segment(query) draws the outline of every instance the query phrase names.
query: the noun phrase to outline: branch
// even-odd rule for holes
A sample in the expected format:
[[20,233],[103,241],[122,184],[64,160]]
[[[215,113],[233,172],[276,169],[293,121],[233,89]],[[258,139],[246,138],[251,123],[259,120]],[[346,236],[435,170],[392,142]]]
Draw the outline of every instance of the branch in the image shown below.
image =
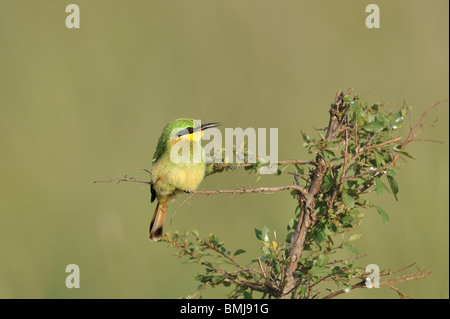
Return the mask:
[[[411,297],[402,292],[397,288],[392,285],[406,281],[422,279],[430,276],[433,272],[429,272],[425,273],[425,272],[419,270],[419,271],[410,274],[404,275],[382,281],[379,283],[380,287],[385,286],[389,287],[389,288],[394,290],[402,296],[407,298],[412,299]],[[350,290],[347,288],[332,293],[324,297],[323,299],[330,299],[342,294],[346,293]],[[351,286],[351,290],[359,288],[367,288],[365,278],[363,280]],[[386,276],[401,271],[414,265],[414,264],[409,266],[395,272],[391,273],[385,274]],[[382,276],[384,275],[379,275]]]
[[[214,163],[207,165],[206,171],[205,173],[205,177],[208,176],[223,172],[225,170],[243,168],[255,166],[255,164],[259,165],[256,167],[262,167],[266,164],[258,161],[257,163]],[[281,165],[313,165],[317,164],[313,161],[299,160],[285,160],[283,161],[279,161],[274,164]]]
[[127,175],[126,174],[123,178],[119,179],[114,179],[107,176],[110,179],[106,180],[97,180],[92,182],[95,183],[112,183],[114,182],[118,184],[121,182],[128,182],[141,183],[150,185],[152,183],[149,181],[138,180],[133,177],[127,177]]
[[[310,228],[316,222],[315,210],[316,196],[319,192],[323,181],[323,178],[327,170],[327,161],[319,155],[316,158],[316,169],[313,171],[309,188],[301,207],[298,222],[295,230],[291,238],[291,247],[288,253],[288,263],[286,266],[285,276],[283,280],[285,284],[282,288],[282,294],[281,298],[285,299],[289,299],[295,286],[294,272],[297,268],[298,261],[302,255],[307,233]],[[339,90],[330,109],[330,118],[325,138],[326,141],[333,141],[342,128],[345,117],[345,110],[343,98],[354,90],[350,89],[345,93]]]
[[189,194],[203,194],[207,195],[218,194],[239,194],[262,193],[271,193],[279,191],[288,190],[296,190],[304,196],[307,194],[307,190],[299,185],[288,185],[286,186],[269,187],[251,188],[239,188],[231,190],[196,190],[188,191]]
[[[306,196],[308,190],[298,185],[287,185],[285,186],[268,187],[250,188],[245,188],[245,187],[229,190],[195,190],[187,191],[185,192],[193,195],[202,194],[207,195],[218,194],[239,194],[262,193],[272,193],[285,190],[295,190],[299,192],[304,196]],[[150,185],[151,183],[150,181],[138,180],[133,177],[129,177],[128,178],[126,174],[123,178],[117,179],[110,178],[107,180],[97,180],[92,183],[117,183],[126,182],[141,183]]]

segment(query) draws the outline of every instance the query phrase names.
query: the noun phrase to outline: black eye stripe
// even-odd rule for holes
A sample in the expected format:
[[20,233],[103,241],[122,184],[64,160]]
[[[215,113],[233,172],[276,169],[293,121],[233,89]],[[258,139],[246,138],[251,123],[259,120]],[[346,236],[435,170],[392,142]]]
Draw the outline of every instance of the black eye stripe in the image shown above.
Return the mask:
[[177,135],[178,137],[189,134],[192,134],[194,130],[193,127],[188,127],[178,132]]

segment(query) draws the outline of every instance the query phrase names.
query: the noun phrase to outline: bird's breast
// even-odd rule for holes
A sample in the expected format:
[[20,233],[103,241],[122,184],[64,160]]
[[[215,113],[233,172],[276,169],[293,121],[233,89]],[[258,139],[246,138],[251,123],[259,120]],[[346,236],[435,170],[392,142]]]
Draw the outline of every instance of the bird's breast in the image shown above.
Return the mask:
[[180,190],[184,191],[196,189],[204,178],[205,170],[205,162],[197,163],[172,163],[169,158],[162,158],[155,162],[152,167],[152,181],[154,184],[155,191],[159,194],[169,194]]

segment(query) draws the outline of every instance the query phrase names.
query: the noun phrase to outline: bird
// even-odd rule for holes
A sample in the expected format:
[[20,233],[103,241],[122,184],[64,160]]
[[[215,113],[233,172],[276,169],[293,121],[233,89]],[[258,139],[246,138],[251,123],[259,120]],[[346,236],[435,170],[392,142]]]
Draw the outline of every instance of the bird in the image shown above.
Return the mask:
[[[149,233],[150,240],[159,241],[163,234],[163,228],[167,207],[171,201],[173,201],[178,194],[196,189],[204,178],[206,166],[203,155],[203,149],[201,145],[201,138],[205,130],[222,125],[217,122],[203,124],[199,121],[187,118],[179,118],[170,122],[165,126],[157,143],[156,149],[152,160],[150,189],[151,195],[151,202],[157,201],[157,206],[150,224]],[[201,157],[196,159],[195,154],[200,154]],[[177,160],[173,160],[173,156],[177,156]]]

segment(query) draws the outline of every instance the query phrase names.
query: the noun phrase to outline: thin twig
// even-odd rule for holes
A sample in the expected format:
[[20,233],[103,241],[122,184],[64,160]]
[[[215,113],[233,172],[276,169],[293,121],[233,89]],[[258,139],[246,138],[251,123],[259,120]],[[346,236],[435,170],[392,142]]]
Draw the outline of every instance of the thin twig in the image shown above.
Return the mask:
[[[418,272],[410,274],[400,276],[380,282],[378,286],[387,286],[392,289],[393,289],[402,295],[411,298],[405,294],[399,291],[400,290],[392,285],[399,283],[412,280],[416,280],[428,277],[433,273],[431,272],[426,273],[419,271]],[[342,294],[346,293],[350,290],[346,289],[342,289],[338,291],[330,293],[322,299],[330,299]],[[350,291],[359,288],[367,288],[365,278],[363,280],[351,286]],[[398,271],[392,273],[396,273],[402,270],[398,270]],[[410,267],[411,265],[402,269]],[[384,274],[387,275],[389,274]]]
[[191,194],[203,194],[207,195],[218,194],[239,194],[262,193],[272,193],[285,190],[296,190],[302,194],[306,194],[306,189],[298,185],[289,185],[285,186],[270,187],[250,188],[239,188],[227,190],[193,190],[188,192]]
[[152,183],[148,181],[138,180],[133,177],[127,177],[127,175],[125,175],[124,178],[118,179],[109,178],[108,180],[97,180],[92,183],[110,183],[115,182],[118,184],[121,182],[128,182],[141,183],[150,185]]

